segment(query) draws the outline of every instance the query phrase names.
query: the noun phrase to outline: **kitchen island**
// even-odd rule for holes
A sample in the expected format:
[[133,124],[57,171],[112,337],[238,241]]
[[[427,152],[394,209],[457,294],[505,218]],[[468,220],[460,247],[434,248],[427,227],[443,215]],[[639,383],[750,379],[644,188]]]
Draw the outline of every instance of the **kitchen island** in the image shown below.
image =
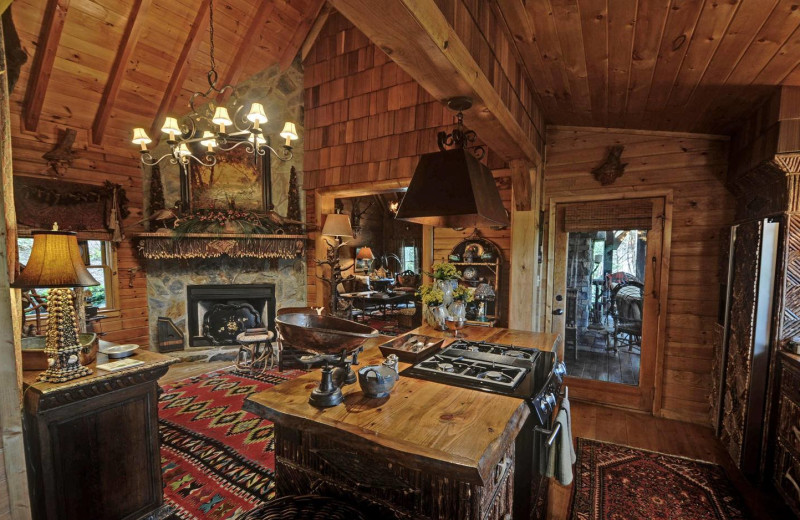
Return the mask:
[[[246,409],[275,423],[276,488],[278,496],[313,492],[347,498],[375,517],[456,519],[511,518],[514,497],[515,441],[531,412],[526,402],[518,398],[401,376],[388,398],[366,399],[357,383],[343,387],[344,403],[331,408],[319,409],[308,404],[309,393],[319,384],[319,370],[252,396],[245,401]],[[557,336],[482,327],[466,327],[461,336],[474,340],[505,341],[520,347],[553,350],[558,343]],[[360,367],[383,362],[378,346],[392,338],[383,337],[368,341],[360,358]],[[413,333],[446,338],[445,346],[452,341],[452,335],[423,326]],[[410,365],[401,362],[401,371]]]

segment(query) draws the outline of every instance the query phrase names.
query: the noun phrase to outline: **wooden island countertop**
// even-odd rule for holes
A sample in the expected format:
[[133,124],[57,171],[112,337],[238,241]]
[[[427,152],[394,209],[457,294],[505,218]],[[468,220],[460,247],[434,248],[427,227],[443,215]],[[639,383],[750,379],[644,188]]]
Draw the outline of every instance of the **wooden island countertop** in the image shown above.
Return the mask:
[[[455,477],[480,484],[488,482],[492,471],[514,441],[530,412],[528,406],[521,399],[401,376],[388,398],[372,399],[364,397],[358,383],[344,386],[344,404],[325,409],[318,409],[308,403],[309,394],[320,382],[320,370],[314,370],[307,374],[251,396],[244,402],[245,409],[280,425],[303,431],[312,431],[327,435],[333,435],[347,443],[410,467],[436,467]],[[467,339],[491,341],[550,351],[557,347],[559,340],[556,334],[544,334],[485,327],[465,327],[461,335]],[[381,363],[384,359],[378,346],[393,338],[379,337],[364,344],[364,351],[359,357],[359,367]],[[437,331],[426,325],[411,332],[445,339],[444,346],[453,341],[452,334]],[[400,362],[400,371],[411,365]]]

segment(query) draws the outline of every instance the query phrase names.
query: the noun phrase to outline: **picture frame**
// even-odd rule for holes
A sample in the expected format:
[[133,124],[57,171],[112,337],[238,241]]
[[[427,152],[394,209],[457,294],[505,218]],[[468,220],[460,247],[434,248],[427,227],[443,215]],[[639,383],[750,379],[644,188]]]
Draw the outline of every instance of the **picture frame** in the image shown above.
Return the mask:
[[271,180],[268,173],[269,155],[256,155],[248,145],[242,145],[232,150],[217,154],[217,163],[212,166],[201,165],[191,160],[189,167],[189,206],[191,210],[215,208],[228,208],[231,204],[235,204],[236,209],[252,211],[259,214],[266,214],[271,208]]

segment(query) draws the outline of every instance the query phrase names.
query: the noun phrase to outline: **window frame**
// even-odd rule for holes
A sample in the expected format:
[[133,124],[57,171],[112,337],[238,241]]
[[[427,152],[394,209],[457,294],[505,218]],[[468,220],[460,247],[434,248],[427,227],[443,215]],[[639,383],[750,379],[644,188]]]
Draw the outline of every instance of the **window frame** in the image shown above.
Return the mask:
[[[86,268],[102,269],[104,274],[104,280],[100,282],[105,287],[106,305],[103,307],[99,307],[98,311],[109,317],[115,317],[120,315],[119,302],[118,265],[117,245],[107,238],[89,234],[83,235],[78,231],[77,236],[78,242],[99,241],[102,246],[101,252],[103,265],[89,264]],[[19,234],[17,237],[17,245],[19,248],[19,239],[33,239],[32,234]],[[41,316],[45,319],[49,314],[45,312]]]

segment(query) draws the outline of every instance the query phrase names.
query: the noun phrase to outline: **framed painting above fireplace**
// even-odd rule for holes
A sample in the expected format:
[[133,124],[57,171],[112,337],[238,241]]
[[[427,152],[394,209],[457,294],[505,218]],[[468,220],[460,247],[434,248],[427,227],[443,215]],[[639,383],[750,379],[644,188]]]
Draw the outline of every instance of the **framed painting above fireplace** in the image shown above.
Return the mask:
[[213,166],[202,166],[191,160],[190,165],[190,180],[189,185],[191,209],[227,208],[233,203],[237,209],[264,213],[268,210],[267,205],[270,187],[266,173],[264,157],[259,156],[256,160],[253,153],[247,151],[247,146],[243,145],[217,156],[217,163]]

